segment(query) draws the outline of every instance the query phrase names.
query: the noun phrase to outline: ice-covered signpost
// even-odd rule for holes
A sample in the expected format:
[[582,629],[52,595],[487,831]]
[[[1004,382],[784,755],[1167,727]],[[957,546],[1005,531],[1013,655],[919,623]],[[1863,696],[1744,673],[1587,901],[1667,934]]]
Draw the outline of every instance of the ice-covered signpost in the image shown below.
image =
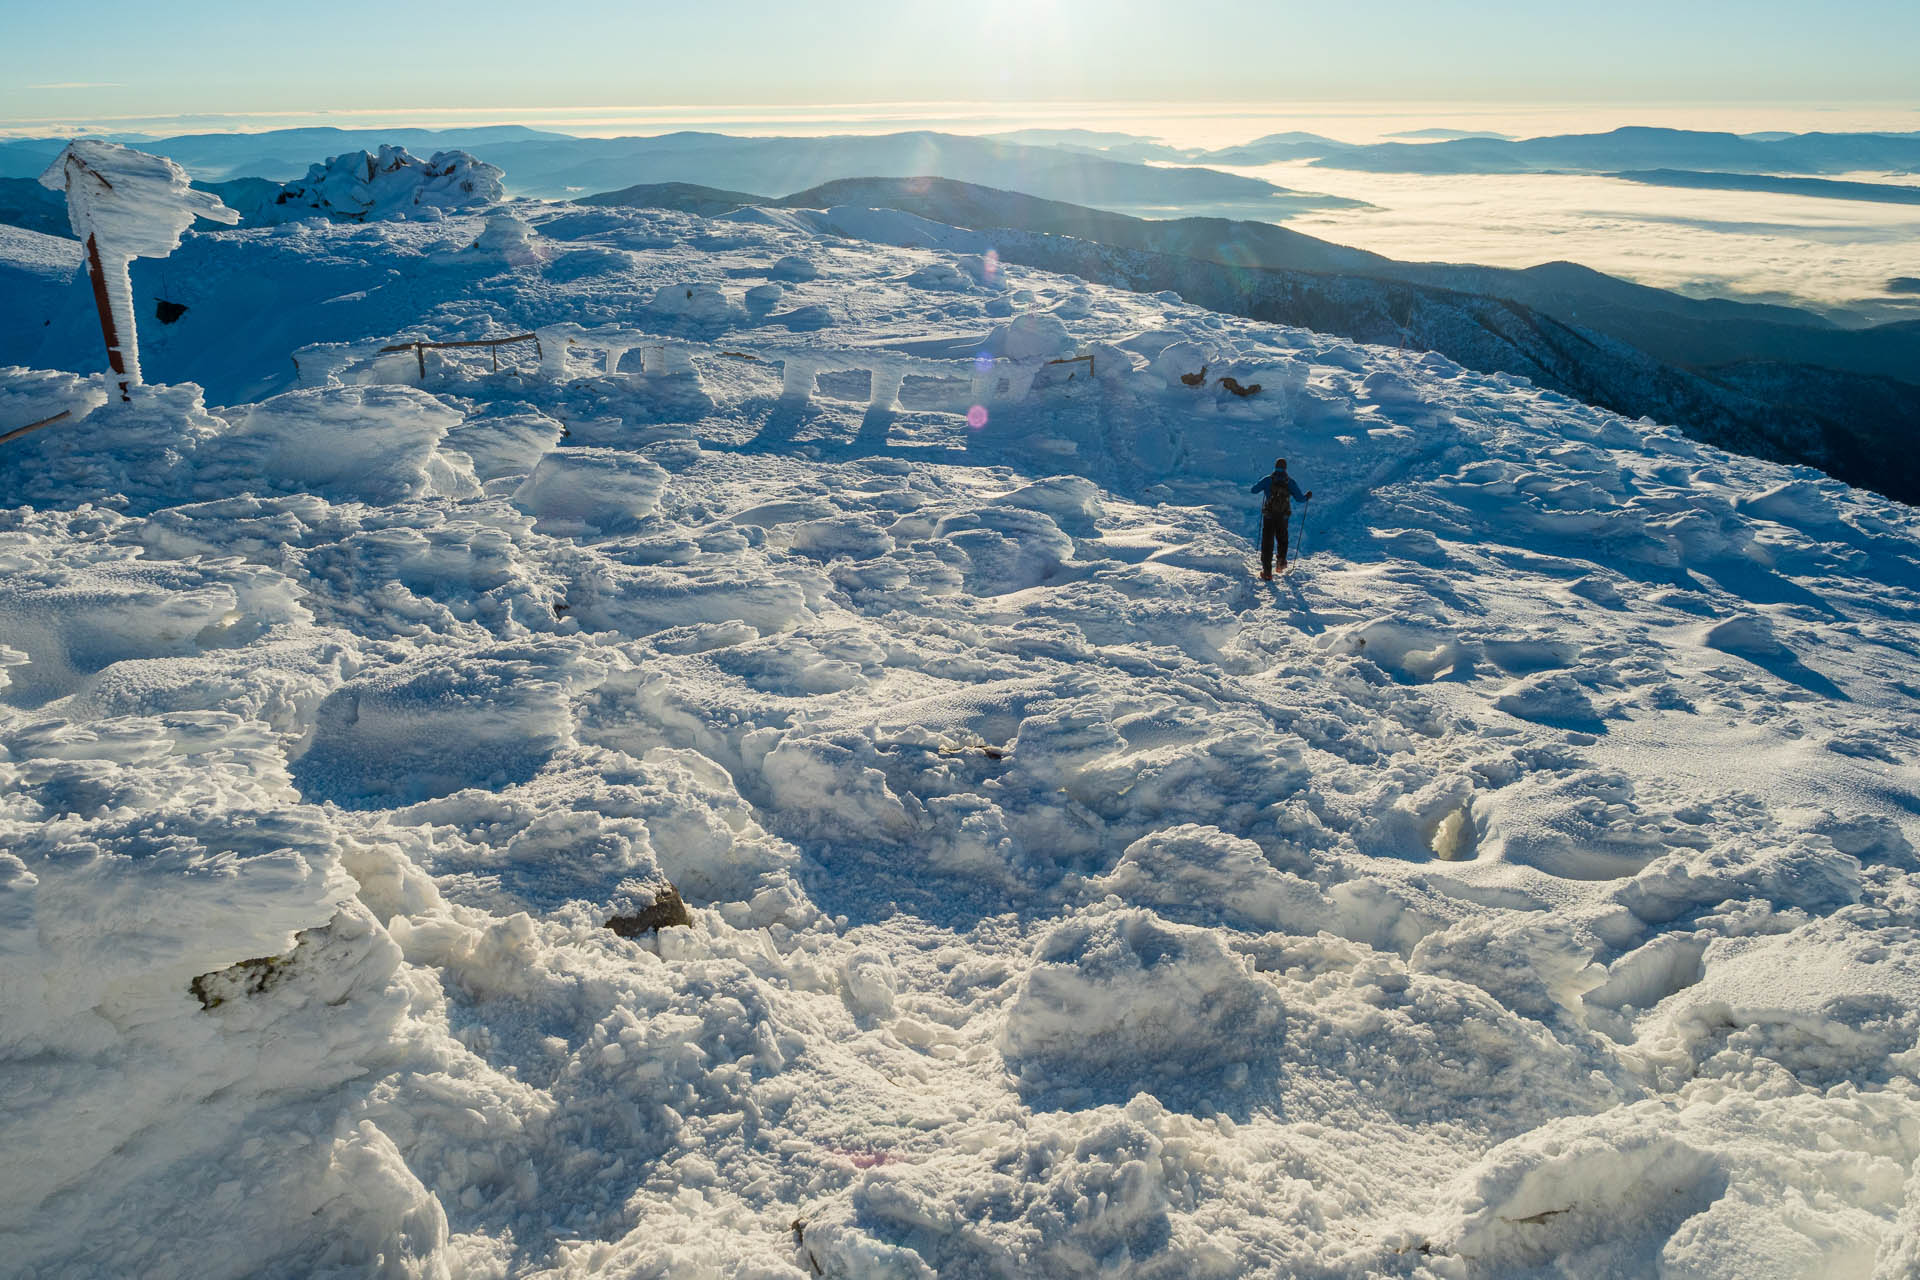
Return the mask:
[[39,178],[42,186],[66,193],[72,231],[85,244],[87,264],[101,321],[110,366],[119,383],[122,400],[129,399],[129,387],[142,382],[129,267],[134,257],[164,257],[176,249],[196,216],[230,224],[240,217],[212,194],[191,188],[189,175],[171,160],[105,141],[85,139],[72,142]]

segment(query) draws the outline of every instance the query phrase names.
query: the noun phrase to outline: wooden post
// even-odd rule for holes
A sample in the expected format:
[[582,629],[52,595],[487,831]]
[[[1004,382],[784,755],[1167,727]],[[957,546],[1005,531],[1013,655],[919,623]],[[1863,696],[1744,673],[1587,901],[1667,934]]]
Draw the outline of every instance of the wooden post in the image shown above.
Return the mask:
[[0,435],[0,445],[55,423],[65,420],[71,416],[71,410],[64,410],[57,414],[12,430]]
[[119,333],[113,317],[102,261],[94,235],[90,233],[86,241],[88,267],[111,370],[118,378],[120,397],[123,402],[131,400]]

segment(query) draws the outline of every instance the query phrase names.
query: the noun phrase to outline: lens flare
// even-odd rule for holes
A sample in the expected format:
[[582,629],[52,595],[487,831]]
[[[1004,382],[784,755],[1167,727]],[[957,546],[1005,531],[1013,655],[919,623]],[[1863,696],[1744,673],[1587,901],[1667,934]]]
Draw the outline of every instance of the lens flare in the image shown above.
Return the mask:
[[989,416],[985,407],[977,404],[968,409],[966,420],[970,428],[977,431],[984,428],[987,424]]

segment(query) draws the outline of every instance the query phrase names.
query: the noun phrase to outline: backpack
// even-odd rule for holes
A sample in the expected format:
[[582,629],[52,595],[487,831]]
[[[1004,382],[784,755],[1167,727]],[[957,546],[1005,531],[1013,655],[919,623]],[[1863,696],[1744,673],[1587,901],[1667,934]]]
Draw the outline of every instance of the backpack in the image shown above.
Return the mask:
[[1289,522],[1291,515],[1291,496],[1286,475],[1276,472],[1265,496],[1263,512],[1265,516],[1272,521],[1283,524]]

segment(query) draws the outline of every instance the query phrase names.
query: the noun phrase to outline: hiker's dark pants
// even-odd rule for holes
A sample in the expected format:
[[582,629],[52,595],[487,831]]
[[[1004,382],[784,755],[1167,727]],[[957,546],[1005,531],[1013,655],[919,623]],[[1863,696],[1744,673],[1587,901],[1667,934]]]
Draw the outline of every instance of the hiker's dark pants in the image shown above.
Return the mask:
[[1290,511],[1285,512],[1268,509],[1263,512],[1261,542],[1262,574],[1270,574],[1274,569],[1275,549],[1277,544],[1279,568],[1285,569],[1287,563],[1288,553]]

